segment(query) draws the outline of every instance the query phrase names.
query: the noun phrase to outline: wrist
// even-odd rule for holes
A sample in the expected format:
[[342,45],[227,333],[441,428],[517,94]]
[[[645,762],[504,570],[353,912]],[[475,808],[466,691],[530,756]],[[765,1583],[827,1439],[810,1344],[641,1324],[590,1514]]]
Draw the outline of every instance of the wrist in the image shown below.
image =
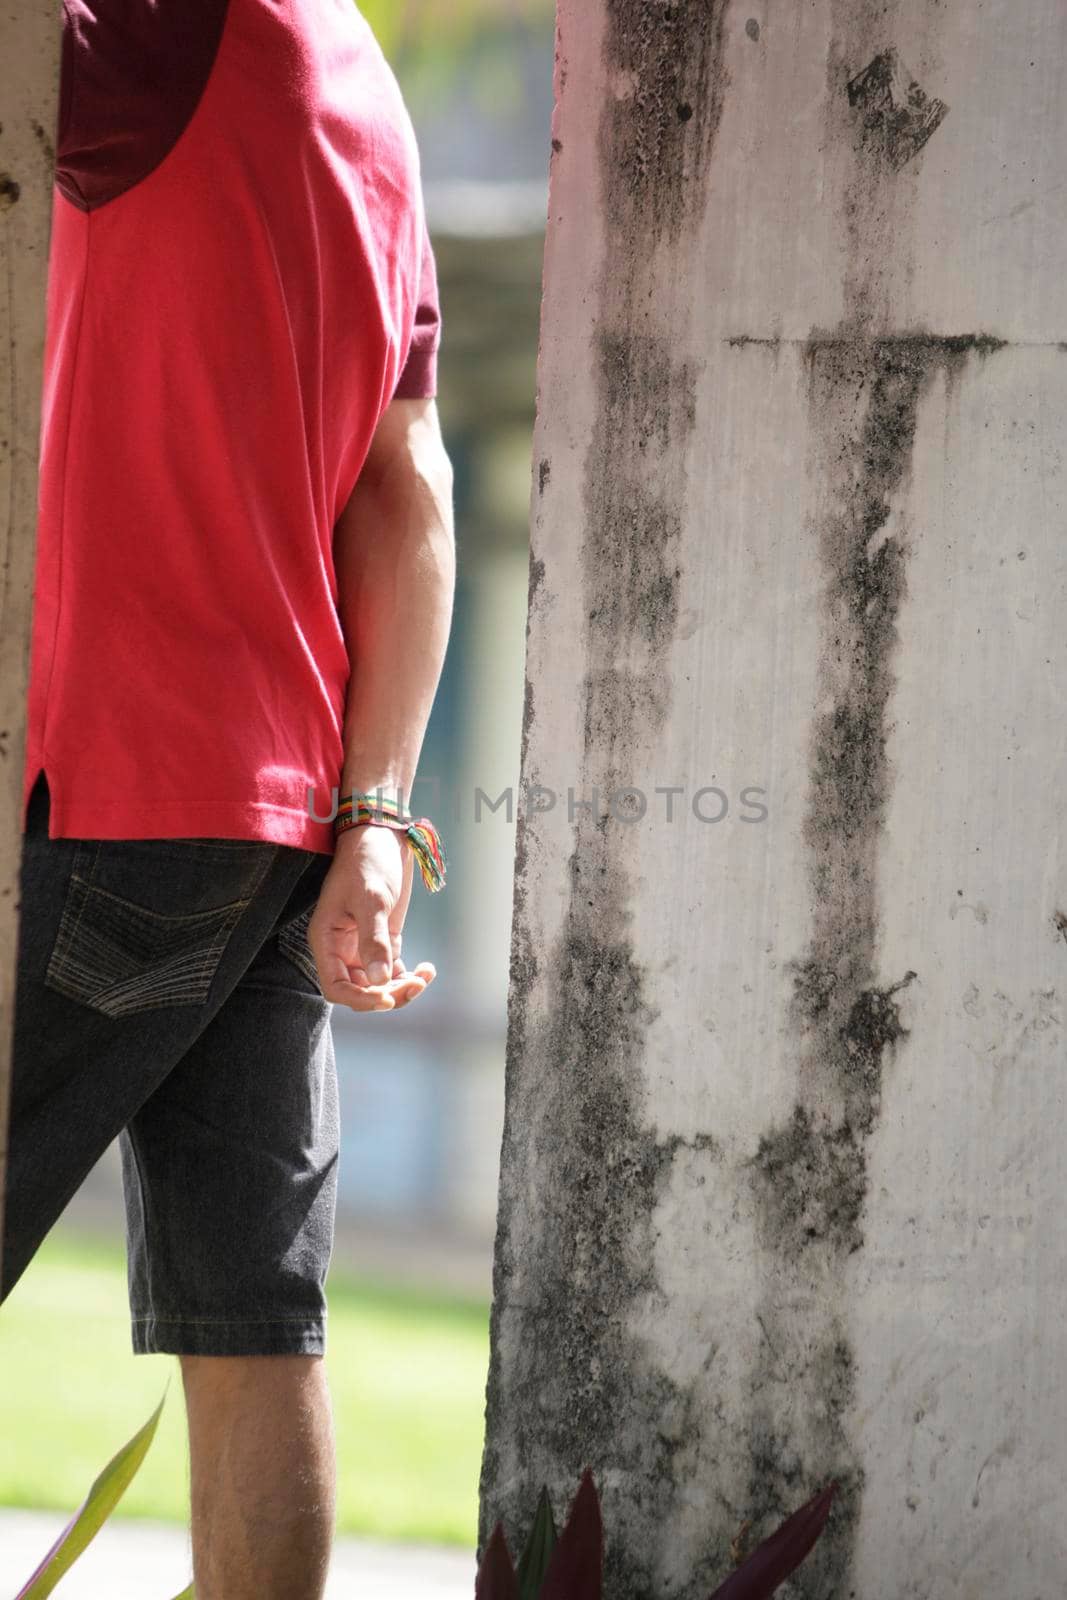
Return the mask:
[[392,831],[406,839],[413,851],[426,887],[434,893],[445,885],[445,862],[440,838],[431,819],[413,817],[400,798],[390,801],[381,790],[376,796],[357,791],[347,794],[341,791],[333,825],[336,842],[346,832],[355,832],[371,826]]
[[394,775],[355,780],[344,774],[338,789],[338,803],[357,795],[365,798],[372,803],[388,802],[399,806],[404,810],[410,810],[411,800],[411,785],[403,776]]
[[395,836],[399,849],[404,845],[404,832],[399,828],[391,827],[384,823],[367,821],[357,826],[349,826],[334,830],[334,849],[352,849],[355,842],[372,832],[376,835],[389,832]]

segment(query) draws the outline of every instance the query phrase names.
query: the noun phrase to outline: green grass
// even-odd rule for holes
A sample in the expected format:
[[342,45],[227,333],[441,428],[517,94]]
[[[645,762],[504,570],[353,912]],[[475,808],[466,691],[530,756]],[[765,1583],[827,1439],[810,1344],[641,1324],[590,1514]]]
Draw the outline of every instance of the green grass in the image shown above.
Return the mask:
[[[187,1453],[178,1362],[171,1356],[133,1356],[130,1350],[124,1259],[120,1250],[57,1231],[47,1240],[0,1313],[0,1504],[74,1511],[105,1461],[144,1423],[169,1381],[169,1394],[154,1443],[116,1514],[186,1522],[188,1513]],[[327,1366],[334,1400],[338,1461],[338,1528],[340,1532],[475,1546],[488,1352],[488,1306],[330,1276]]]

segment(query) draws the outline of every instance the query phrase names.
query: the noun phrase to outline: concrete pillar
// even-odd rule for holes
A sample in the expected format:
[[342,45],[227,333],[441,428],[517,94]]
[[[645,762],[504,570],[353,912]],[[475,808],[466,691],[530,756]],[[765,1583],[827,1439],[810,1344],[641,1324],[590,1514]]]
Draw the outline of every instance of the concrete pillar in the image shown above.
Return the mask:
[[1059,0],[744,0],[561,0],[532,493],[532,554],[523,777],[560,797],[520,825],[480,1547],[498,1518],[521,1549],[544,1481],[561,1520],[587,1464],[603,1493],[607,1600],[701,1600],[729,1570],[732,1538],[750,1547],[833,1476],[842,1487],[822,1541],[782,1594],[824,1600],[1058,1595],[1067,1575],[1067,1281],[1065,1078],[1067,685],[1067,271],[1067,14]]
[[37,473],[48,247],[51,213],[60,39],[58,7],[36,0],[0,12],[0,1235],[2,1231],[7,1141],[8,1088],[18,926],[17,893],[21,856],[22,788],[37,495]]

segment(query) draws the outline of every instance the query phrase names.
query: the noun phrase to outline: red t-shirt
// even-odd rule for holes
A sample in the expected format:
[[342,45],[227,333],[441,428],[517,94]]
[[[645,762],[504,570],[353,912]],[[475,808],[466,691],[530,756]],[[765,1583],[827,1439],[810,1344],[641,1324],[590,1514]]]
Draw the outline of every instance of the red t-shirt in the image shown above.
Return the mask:
[[338,614],[331,533],[355,483],[380,416],[392,397],[433,397],[440,328],[435,267],[424,219],[416,139],[393,73],[351,0],[65,0],[58,144],[49,268],[38,533],[23,809],[42,767],[50,784],[50,837],[259,839],[331,853],[333,827],[308,816],[308,787],[322,816],[340,779],[348,658]]

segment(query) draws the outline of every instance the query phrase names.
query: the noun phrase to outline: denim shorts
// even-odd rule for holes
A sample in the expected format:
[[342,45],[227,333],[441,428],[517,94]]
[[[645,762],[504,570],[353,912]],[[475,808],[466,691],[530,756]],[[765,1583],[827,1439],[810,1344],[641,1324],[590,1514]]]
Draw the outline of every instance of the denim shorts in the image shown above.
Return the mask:
[[29,801],[20,880],[20,920],[2,1291],[7,1295],[87,1174],[116,1137],[120,1138],[126,1215],[128,1281],[134,1352],[215,1355],[322,1354],[325,1347],[325,1280],[333,1242],[338,1152],[337,1086],[329,1003],[321,992],[306,930],[332,856],[268,842],[202,839],[102,840],[48,839],[48,785],[42,772]]

